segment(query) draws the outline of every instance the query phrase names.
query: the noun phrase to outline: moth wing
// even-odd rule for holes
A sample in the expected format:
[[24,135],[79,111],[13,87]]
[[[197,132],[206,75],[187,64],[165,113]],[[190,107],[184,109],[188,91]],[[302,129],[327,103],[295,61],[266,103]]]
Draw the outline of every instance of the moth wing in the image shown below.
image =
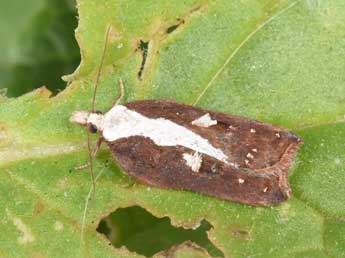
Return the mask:
[[[219,112],[215,112],[203,109],[169,100],[146,100],[127,103],[127,107],[149,118],[164,118],[170,120],[187,128],[207,139],[215,147],[222,150],[230,159],[232,163],[249,173],[260,176],[267,176],[273,174],[278,175],[282,173],[287,172],[299,147],[302,143],[302,140],[292,133],[284,129],[254,120],[242,117]],[[217,123],[207,127],[199,126],[193,122],[208,114],[211,120],[211,124],[215,122]]]
[[157,146],[151,139],[141,136],[131,136],[133,137],[124,138],[108,143],[114,158],[125,171],[142,183],[156,187],[169,189],[182,190],[188,190],[224,199],[252,205],[269,205],[281,202],[287,199],[288,195],[284,189],[279,186],[279,177],[255,177],[227,165],[223,162],[216,160],[210,156],[201,154],[202,163],[199,171],[194,171],[183,158],[184,154],[191,153],[190,149],[180,146],[176,147],[168,146]]
[[[267,124],[246,118],[223,113],[206,110],[168,100],[146,100],[127,103],[128,108],[150,118],[165,118],[189,129],[206,139],[215,147],[220,149],[231,159],[232,167],[205,154],[201,155],[202,162],[200,167],[196,172],[184,158],[185,154],[192,155],[193,151],[182,146],[157,146],[151,139],[140,136],[135,136],[124,138],[108,143],[115,158],[123,169],[143,183],[163,188],[191,190],[224,199],[236,201],[253,205],[268,205],[280,202],[287,199],[291,192],[287,179],[287,174],[297,150],[302,142],[299,138],[287,130]],[[206,115],[206,126],[197,122]]]

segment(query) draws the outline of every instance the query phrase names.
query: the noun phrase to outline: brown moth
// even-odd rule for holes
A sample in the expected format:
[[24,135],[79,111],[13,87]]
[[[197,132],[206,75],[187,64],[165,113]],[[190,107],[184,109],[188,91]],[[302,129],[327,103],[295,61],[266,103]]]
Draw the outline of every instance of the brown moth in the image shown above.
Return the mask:
[[223,199],[254,205],[269,205],[278,203],[288,199],[291,194],[291,190],[288,183],[288,171],[302,142],[300,138],[287,130],[243,117],[203,109],[169,100],[142,100],[128,103],[124,105],[116,105],[105,114],[76,111],[71,118],[72,122],[89,127],[92,132],[99,132],[101,141],[105,141],[111,150],[113,156],[122,169],[142,183],[161,188],[181,190],[189,190]]
[[288,199],[291,195],[291,191],[288,181],[288,171],[300,146],[304,143],[298,136],[284,129],[268,124],[242,117],[203,109],[169,100],[147,100],[131,102],[124,105],[118,105],[123,95],[123,84],[120,79],[121,92],[120,96],[110,110],[104,114],[94,111],[95,95],[109,35],[110,27],[108,27],[102,59],[98,72],[94,92],[91,112],[81,111],[75,111],[71,117],[71,122],[87,127],[88,131],[94,133],[98,132],[100,137],[93,154],[90,150],[90,142],[88,138],[91,174],[93,178],[92,165],[92,159],[103,141],[107,143],[116,162],[130,175],[142,183],[160,188],[180,190],[188,190],[223,199],[253,205],[270,205],[279,203]]

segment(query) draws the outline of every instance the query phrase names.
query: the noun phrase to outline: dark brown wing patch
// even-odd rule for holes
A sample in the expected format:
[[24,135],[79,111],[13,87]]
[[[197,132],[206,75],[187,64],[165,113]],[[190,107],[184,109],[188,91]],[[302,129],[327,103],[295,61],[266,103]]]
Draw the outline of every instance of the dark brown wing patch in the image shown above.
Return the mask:
[[248,173],[244,173],[237,169],[231,167],[209,156],[202,154],[202,165],[199,172],[195,172],[188,166],[183,158],[183,153],[192,153],[192,151],[183,147],[166,147],[158,146],[150,139],[140,136],[127,137],[107,144],[111,149],[113,156],[121,167],[130,175],[134,177],[139,181],[145,184],[162,188],[181,190],[189,190],[220,198],[253,205],[266,205],[278,203],[287,199],[289,195],[289,189],[280,186],[279,177],[254,177]]

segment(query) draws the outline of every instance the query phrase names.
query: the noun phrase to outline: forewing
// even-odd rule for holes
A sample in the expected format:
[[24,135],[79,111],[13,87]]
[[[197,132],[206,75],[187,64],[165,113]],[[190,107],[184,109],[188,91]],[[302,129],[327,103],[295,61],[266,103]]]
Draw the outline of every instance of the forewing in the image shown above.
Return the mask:
[[[200,169],[196,172],[188,165],[183,155],[188,154],[192,155],[194,151],[182,146],[158,146],[151,139],[140,136],[135,136],[124,138],[108,143],[112,151],[114,157],[125,171],[142,182],[157,187],[173,189],[181,189],[194,191],[224,199],[236,201],[253,205],[268,205],[281,202],[287,199],[291,191],[287,179],[287,174],[297,150],[302,142],[299,138],[287,130],[267,124],[241,117],[218,112],[214,112],[202,109],[168,100],[147,100],[128,103],[126,107],[150,118],[165,118],[189,129],[206,139],[215,147],[221,149],[229,158],[229,164],[225,163],[207,155],[201,154],[202,161]],[[197,119],[208,113],[212,120],[216,120],[217,124],[205,128],[191,123]]]
[[[284,129],[260,122],[246,118],[223,113],[206,110],[168,100],[146,100],[144,101],[130,102],[126,106],[131,109],[136,111],[149,118],[163,118],[168,119],[189,129],[207,139],[215,147],[220,149],[229,157],[231,162],[235,164],[240,168],[250,173],[263,176],[280,173],[283,167],[289,169],[295,153],[302,142],[300,138],[288,131]],[[216,120],[217,124],[205,128],[192,124],[193,121],[201,117],[209,112],[211,120]]]
[[241,170],[233,168],[207,155],[201,155],[202,161],[202,165],[198,172],[194,172],[183,158],[183,154],[192,152],[188,149],[180,146],[176,147],[158,146],[151,139],[140,136],[131,136],[133,137],[124,138],[108,143],[114,157],[120,166],[130,175],[134,177],[140,182],[153,186],[162,188],[193,191],[223,199],[235,201],[252,205],[268,205],[278,203],[287,199],[288,195],[285,189],[281,188],[279,184],[279,177],[255,177],[249,174],[241,172]]

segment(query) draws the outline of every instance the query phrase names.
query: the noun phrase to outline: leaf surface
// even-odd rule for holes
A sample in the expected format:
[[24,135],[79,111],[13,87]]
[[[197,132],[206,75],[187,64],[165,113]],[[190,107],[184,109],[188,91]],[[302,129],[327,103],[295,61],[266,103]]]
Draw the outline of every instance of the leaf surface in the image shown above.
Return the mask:
[[[0,99],[0,182],[2,219],[0,225],[2,242],[0,253],[5,257],[135,257],[140,256],[121,248],[113,249],[96,230],[99,221],[117,208],[139,205],[157,217],[169,216],[173,225],[193,228],[205,218],[213,227],[209,232],[209,239],[228,257],[345,257],[344,232],[345,170],[344,159],[345,127],[342,119],[345,111],[344,98],[345,6],[342,0],[322,1],[253,0],[239,1],[218,0],[162,1],[79,0],[78,5],[80,20],[77,36],[82,56],[81,66],[73,74],[65,78],[73,83],[57,96],[49,98],[49,92],[42,88],[16,99]],[[74,171],[74,167],[87,161],[85,130],[68,122],[69,116],[75,110],[89,110],[96,72],[100,61],[107,24],[113,26],[96,101],[97,109],[107,111],[120,91],[117,84],[120,78],[124,79],[126,92],[123,102],[151,98],[168,98],[210,109],[249,117],[291,129],[304,138],[305,143],[298,155],[290,180],[294,195],[290,200],[275,207],[253,207],[220,200],[191,192],[163,190],[137,184],[115,165],[107,148],[103,148],[96,159],[95,171],[102,174],[98,177],[96,197],[89,204],[84,221],[85,201],[90,190],[90,179],[87,171]],[[178,257],[203,257],[204,253],[185,246],[176,253]],[[147,50],[140,49],[140,42],[146,42]]]

